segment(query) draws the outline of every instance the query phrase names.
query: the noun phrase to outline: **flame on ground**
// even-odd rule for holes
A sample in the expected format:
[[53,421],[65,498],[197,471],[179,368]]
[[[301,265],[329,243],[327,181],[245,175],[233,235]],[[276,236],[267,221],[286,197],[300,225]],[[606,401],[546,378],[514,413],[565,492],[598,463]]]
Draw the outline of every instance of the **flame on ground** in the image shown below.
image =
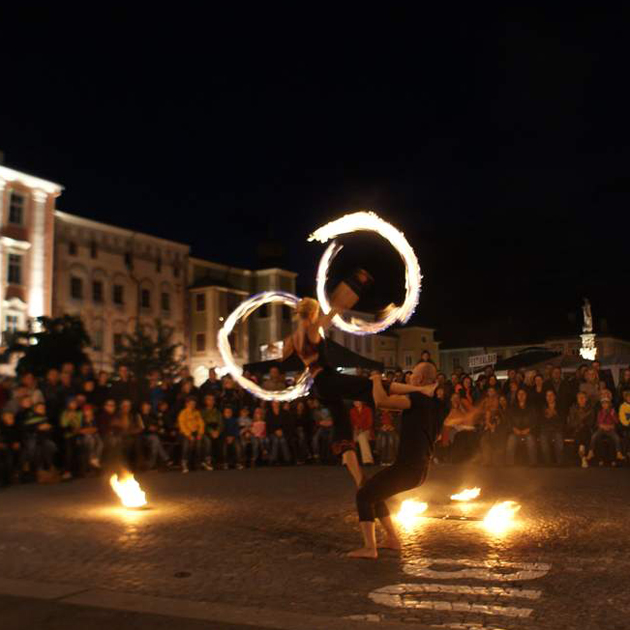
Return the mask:
[[141,489],[139,484],[131,474],[119,480],[118,475],[114,474],[110,479],[110,484],[112,488],[121,500],[124,507],[131,508],[139,508],[147,504],[145,492]]
[[461,501],[463,502],[472,500],[478,498],[482,490],[478,487],[469,489],[465,489],[459,493],[451,495],[450,499],[454,501]]
[[412,528],[416,523],[417,519],[427,510],[428,504],[424,502],[419,502],[413,499],[409,499],[402,502],[399,512],[396,516],[396,520],[406,529]]
[[[378,321],[369,322],[353,317],[350,322],[346,321],[338,314],[333,318],[334,325],[339,329],[349,333],[364,335],[381,332],[396,323],[406,323],[414,312],[419,300],[422,278],[419,263],[416,255],[403,233],[382,219],[373,212],[361,211],[346,215],[321,227],[311,234],[308,240],[324,243],[341,235],[361,231],[368,231],[376,233],[388,241],[399,252],[405,267],[405,284],[406,292],[403,304],[387,308]],[[329,313],[331,308],[325,289],[328,273],[331,263],[342,247],[334,239],[321,258],[316,276],[317,286],[317,298],[324,313]]]
[[486,530],[494,534],[500,534],[504,533],[514,525],[514,517],[521,508],[521,505],[513,501],[505,501],[496,504],[491,508],[484,519],[483,523]]

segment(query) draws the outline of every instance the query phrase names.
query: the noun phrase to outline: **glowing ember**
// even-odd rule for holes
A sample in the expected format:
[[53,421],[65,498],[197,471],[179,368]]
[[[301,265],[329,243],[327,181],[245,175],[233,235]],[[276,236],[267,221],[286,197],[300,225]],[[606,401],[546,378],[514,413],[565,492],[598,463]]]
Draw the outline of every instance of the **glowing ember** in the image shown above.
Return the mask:
[[[375,232],[388,241],[398,252],[402,258],[405,268],[406,295],[402,305],[398,306],[391,305],[382,314],[380,321],[369,322],[354,317],[348,323],[339,314],[334,317],[333,324],[339,329],[349,333],[364,335],[381,332],[397,322],[406,323],[413,313],[418,303],[422,277],[418,260],[415,253],[406,239],[404,234],[372,212],[362,211],[346,215],[319,228],[309,237],[309,241],[317,240],[323,244],[340,235],[361,231]],[[331,309],[325,290],[329,267],[342,247],[333,241],[321,258],[317,273],[317,297],[324,313],[329,313]]]
[[517,513],[522,507],[514,501],[504,501],[493,506],[485,517],[483,522],[486,529],[490,532],[495,534],[499,534],[503,533],[513,526],[514,518]]
[[110,479],[110,485],[121,500],[124,506],[128,508],[138,508],[147,504],[146,496],[135,479],[131,474],[119,480],[118,476],[115,473]]
[[470,501],[480,496],[481,490],[479,487],[469,489],[465,489],[461,492],[453,495],[449,498],[454,501],[459,501],[463,502]]
[[231,349],[229,337],[237,323],[242,319],[247,318],[251,313],[264,304],[273,303],[278,303],[294,308],[300,299],[290,293],[278,292],[262,292],[245,300],[228,316],[218,334],[217,345],[226,368],[238,384],[258,398],[269,401],[291,401],[306,395],[311,385],[311,380],[308,370],[304,371],[297,379],[294,385],[286,389],[278,391],[269,391],[243,376],[242,368],[236,364]]
[[397,521],[405,528],[410,528],[414,526],[417,520],[428,508],[428,504],[424,502],[419,502],[412,499],[409,499],[402,502],[400,509],[396,517]]

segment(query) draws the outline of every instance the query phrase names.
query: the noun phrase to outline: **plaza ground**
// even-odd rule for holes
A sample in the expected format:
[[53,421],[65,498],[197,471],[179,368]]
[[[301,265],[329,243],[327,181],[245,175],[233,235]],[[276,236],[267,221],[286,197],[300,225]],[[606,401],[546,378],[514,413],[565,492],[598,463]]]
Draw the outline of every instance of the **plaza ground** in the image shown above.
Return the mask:
[[[384,552],[377,562],[346,559],[344,553],[360,544],[350,478],[340,467],[303,467],[193,473],[144,474],[139,479],[149,498],[149,510],[127,511],[118,506],[105,477],[49,486],[25,485],[0,491],[0,628],[112,627],[157,628],[176,617],[180,628],[305,628],[398,627],[498,628],[502,629],[627,628],[630,611],[626,582],[630,571],[630,494],[630,472],[626,469],[433,467],[426,485],[398,499],[412,497],[429,503],[426,516],[405,532],[403,553]],[[478,520],[498,500],[513,499],[523,505],[515,528],[502,536],[488,532]],[[483,494],[461,521],[462,510],[448,500],[452,492],[477,484]]]

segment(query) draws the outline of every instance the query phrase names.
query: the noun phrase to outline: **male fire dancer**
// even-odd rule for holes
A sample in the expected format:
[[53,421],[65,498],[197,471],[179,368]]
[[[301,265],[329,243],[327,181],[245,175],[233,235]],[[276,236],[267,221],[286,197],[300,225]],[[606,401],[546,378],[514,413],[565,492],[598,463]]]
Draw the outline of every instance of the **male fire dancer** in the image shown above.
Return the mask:
[[349,553],[348,557],[376,559],[378,555],[375,532],[375,518],[379,519],[387,534],[386,542],[381,547],[400,550],[401,544],[385,501],[394,495],[422,484],[426,478],[435,443],[441,432],[443,423],[447,426],[469,422],[479,411],[474,408],[459,418],[449,416],[443,421],[442,404],[434,394],[437,386],[437,370],[432,362],[425,361],[417,364],[411,376],[411,385],[422,390],[402,395],[385,391],[380,374],[372,374],[374,401],[378,407],[403,410],[398,454],[393,465],[370,478],[357,492],[356,498],[361,530],[364,541],[363,547]]

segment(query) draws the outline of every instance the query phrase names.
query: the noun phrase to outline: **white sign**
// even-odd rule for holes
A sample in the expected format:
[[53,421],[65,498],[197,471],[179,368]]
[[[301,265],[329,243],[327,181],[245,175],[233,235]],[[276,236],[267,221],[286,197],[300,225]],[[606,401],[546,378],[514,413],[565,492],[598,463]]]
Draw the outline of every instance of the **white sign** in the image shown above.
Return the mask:
[[482,367],[490,365],[494,365],[497,361],[497,353],[490,353],[492,354],[478,355],[469,357],[469,368]]

